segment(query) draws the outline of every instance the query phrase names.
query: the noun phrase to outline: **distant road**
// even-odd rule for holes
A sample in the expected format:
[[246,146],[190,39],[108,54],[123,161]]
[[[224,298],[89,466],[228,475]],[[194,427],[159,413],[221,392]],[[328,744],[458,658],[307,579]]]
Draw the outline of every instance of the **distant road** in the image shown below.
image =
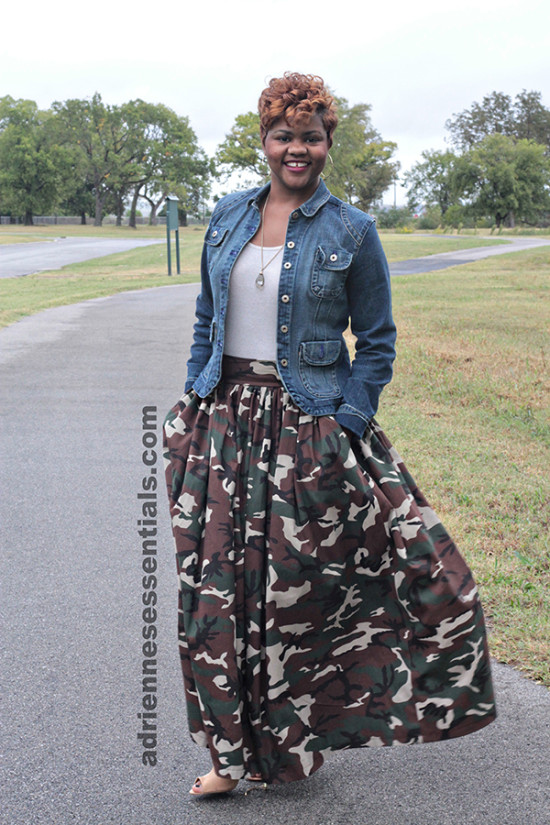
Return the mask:
[[0,277],[18,277],[46,270],[56,270],[66,265],[125,251],[138,247],[162,243],[162,240],[134,239],[104,239],[77,237],[71,238],[60,238],[47,242],[0,245]]
[[393,263],[390,264],[390,272],[392,276],[412,274],[417,274],[445,269],[454,266],[470,263],[496,255],[508,254],[512,252],[520,251],[543,246],[550,245],[550,238],[518,237],[511,238],[506,237],[507,243],[492,246],[450,251]]
[[[125,251],[138,247],[164,243],[164,240],[77,238],[60,238],[50,242],[43,242],[7,245],[0,245],[0,277],[18,277],[46,270],[56,270],[66,265]],[[550,239],[526,237],[507,238],[507,244],[452,251],[391,263],[390,270],[392,276],[421,273],[439,270],[458,265],[469,263],[495,255],[500,255],[550,244]]]

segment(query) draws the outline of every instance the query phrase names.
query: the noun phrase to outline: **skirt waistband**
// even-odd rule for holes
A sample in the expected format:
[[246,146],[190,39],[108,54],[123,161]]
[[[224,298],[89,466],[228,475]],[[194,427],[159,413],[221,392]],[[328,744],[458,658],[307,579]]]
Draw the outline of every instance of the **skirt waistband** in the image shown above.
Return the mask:
[[222,382],[226,384],[246,384],[251,385],[273,387],[277,388],[282,386],[275,362],[255,359],[248,359],[224,355],[222,362]]

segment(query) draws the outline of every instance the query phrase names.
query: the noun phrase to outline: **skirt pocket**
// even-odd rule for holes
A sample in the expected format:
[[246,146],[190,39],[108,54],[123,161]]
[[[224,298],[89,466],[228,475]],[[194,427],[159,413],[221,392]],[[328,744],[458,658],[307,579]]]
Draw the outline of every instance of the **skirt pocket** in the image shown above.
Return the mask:
[[192,389],[184,394],[170,410],[166,416],[163,427],[163,456],[166,482],[171,510],[181,491],[186,463],[188,457],[200,399]]
[[379,555],[385,551],[389,540],[388,524],[392,507],[384,493],[357,459],[351,440],[333,416],[311,417],[299,426],[296,453],[294,480],[297,524],[310,531],[310,541],[323,556],[325,550],[334,556],[335,548],[345,557],[351,552],[358,550],[372,556]]

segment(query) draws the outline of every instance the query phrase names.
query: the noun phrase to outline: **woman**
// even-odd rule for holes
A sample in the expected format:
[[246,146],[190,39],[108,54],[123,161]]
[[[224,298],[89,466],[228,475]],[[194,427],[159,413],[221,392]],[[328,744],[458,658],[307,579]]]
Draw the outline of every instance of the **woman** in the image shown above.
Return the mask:
[[[269,83],[259,100],[262,143],[271,174],[266,186],[226,197],[216,205],[205,239],[199,296],[185,393],[165,422],[167,478],[179,578],[179,637],[191,738],[210,749],[213,770],[197,780],[190,793],[200,796],[232,790],[241,778],[283,782],[305,778],[320,767],[326,755],[335,749],[440,740],[470,733],[493,720],[495,712],[482,612],[470,571],[374,419],[381,389],[391,379],[395,334],[392,318],[388,267],[371,217],[332,196],[321,179],[338,119],[330,95],[319,77],[289,73]],[[343,337],[349,319],[357,341],[352,365]]]

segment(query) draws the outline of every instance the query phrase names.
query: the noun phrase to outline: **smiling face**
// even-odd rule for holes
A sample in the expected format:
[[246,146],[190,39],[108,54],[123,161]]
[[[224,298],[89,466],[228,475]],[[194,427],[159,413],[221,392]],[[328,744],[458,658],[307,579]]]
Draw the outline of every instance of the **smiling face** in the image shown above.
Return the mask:
[[321,117],[317,114],[310,117],[308,121],[292,125],[283,118],[276,120],[262,139],[264,151],[271,170],[272,194],[300,196],[305,201],[313,194],[319,183],[319,177],[325,165],[331,144],[324,127]]

